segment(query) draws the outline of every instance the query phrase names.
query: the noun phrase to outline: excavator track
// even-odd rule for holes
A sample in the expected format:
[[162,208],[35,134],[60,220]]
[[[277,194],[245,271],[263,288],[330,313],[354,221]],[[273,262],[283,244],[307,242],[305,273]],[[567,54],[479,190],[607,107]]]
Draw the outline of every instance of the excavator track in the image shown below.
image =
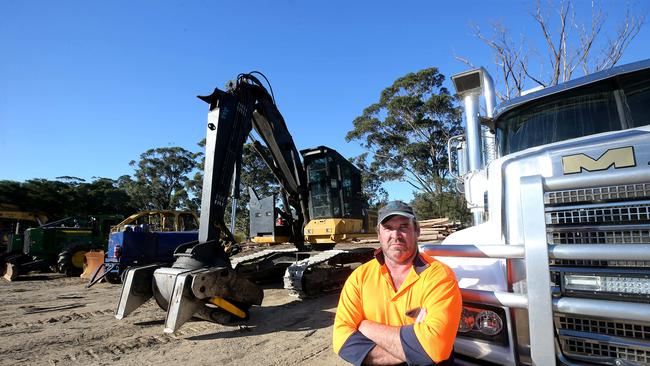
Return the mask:
[[350,250],[329,250],[296,262],[287,268],[284,278],[284,285],[285,289],[289,290],[290,295],[302,298],[314,297],[324,292],[332,291],[340,289],[349,275],[354,270],[353,263],[361,264],[373,258],[374,248],[358,248]]
[[300,252],[295,248],[289,249],[268,249],[255,253],[235,258],[231,258],[231,265],[236,272],[252,281],[259,283],[265,283],[274,281],[281,278],[284,274],[287,267],[288,267],[298,260],[309,257],[309,252]]
[[291,248],[287,249],[266,249],[259,252],[237,257],[230,258],[232,268],[236,270],[238,265],[244,265],[251,262],[261,260],[267,257],[274,255],[277,253],[293,253],[297,252],[297,248]]

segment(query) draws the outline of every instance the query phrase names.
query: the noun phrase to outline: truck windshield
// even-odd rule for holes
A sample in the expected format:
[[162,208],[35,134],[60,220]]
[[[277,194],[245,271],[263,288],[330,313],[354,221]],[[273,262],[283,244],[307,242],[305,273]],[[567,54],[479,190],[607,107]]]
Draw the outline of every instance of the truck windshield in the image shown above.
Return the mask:
[[496,122],[499,147],[501,156],[533,147],[593,134],[642,126],[650,123],[650,69],[637,72],[598,82],[529,102],[504,113]]

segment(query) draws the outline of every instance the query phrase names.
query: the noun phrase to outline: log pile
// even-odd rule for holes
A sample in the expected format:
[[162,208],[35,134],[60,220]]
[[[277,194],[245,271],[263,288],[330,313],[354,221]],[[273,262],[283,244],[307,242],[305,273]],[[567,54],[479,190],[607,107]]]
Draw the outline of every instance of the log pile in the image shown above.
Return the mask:
[[442,240],[452,233],[457,230],[459,226],[459,222],[454,222],[447,218],[437,218],[435,219],[423,220],[419,222],[420,226],[420,236],[418,240],[420,243],[431,242],[437,242]]
[[[440,242],[450,234],[456,231],[460,227],[460,223],[457,221],[453,221],[448,218],[436,218],[432,219],[419,221],[420,227],[420,235],[418,239],[418,243],[427,243]],[[370,239],[365,239],[358,241],[361,243],[379,243],[378,238],[374,238]]]

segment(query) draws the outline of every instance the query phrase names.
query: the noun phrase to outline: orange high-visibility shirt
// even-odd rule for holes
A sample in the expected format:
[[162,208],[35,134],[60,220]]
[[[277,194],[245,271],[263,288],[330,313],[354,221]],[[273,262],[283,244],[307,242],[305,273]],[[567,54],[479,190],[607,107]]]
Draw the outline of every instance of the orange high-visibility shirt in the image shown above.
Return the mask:
[[[423,253],[418,253],[414,259],[413,266],[400,288],[396,290],[384,261],[380,248],[376,253],[376,258],[355,269],[346,282],[341,293],[336,314],[333,332],[333,347],[335,352],[347,361],[357,365],[361,364],[375,344],[357,330],[360,323],[365,319],[391,326],[400,326],[400,341],[409,364],[423,364],[438,363],[450,358],[461,315],[462,299],[453,271],[447,266]],[[424,308],[426,312],[420,323],[414,322]]]

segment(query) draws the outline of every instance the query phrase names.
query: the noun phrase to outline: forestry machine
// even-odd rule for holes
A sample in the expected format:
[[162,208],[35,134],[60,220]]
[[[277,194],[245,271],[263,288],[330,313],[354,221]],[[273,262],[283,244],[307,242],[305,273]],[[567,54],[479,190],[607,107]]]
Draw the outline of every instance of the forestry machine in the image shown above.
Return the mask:
[[[371,259],[373,249],[329,250],[335,242],[353,235],[366,233],[374,224],[361,197],[359,170],[333,150],[323,146],[303,151],[303,162],[272,96],[252,73],[239,75],[236,80],[228,83],[225,91],[216,88],[210,96],[198,97],[210,105],[207,119],[205,165],[198,240],[179,246],[174,255],[175,260],[171,268],[155,264],[127,269],[116,315],[120,320],[153,296],[160,307],[166,310],[165,333],[173,333],[192,316],[219,323],[248,319],[249,307],[262,304],[263,290],[252,281],[279,269],[284,272],[284,287],[300,297],[340,287],[351,271],[350,265]],[[227,249],[236,245],[234,237],[224,222],[226,206],[233,185],[232,197],[237,199],[243,146],[253,128],[265,143],[271,156],[261,154],[281,185],[285,212],[281,216],[290,240],[297,248],[289,250],[268,250],[230,260]],[[250,135],[256,149],[261,153],[262,144]],[[328,240],[318,240],[313,236],[319,232],[325,233]],[[311,248],[321,250],[317,253],[309,252]],[[305,245],[305,232],[309,243]]]

